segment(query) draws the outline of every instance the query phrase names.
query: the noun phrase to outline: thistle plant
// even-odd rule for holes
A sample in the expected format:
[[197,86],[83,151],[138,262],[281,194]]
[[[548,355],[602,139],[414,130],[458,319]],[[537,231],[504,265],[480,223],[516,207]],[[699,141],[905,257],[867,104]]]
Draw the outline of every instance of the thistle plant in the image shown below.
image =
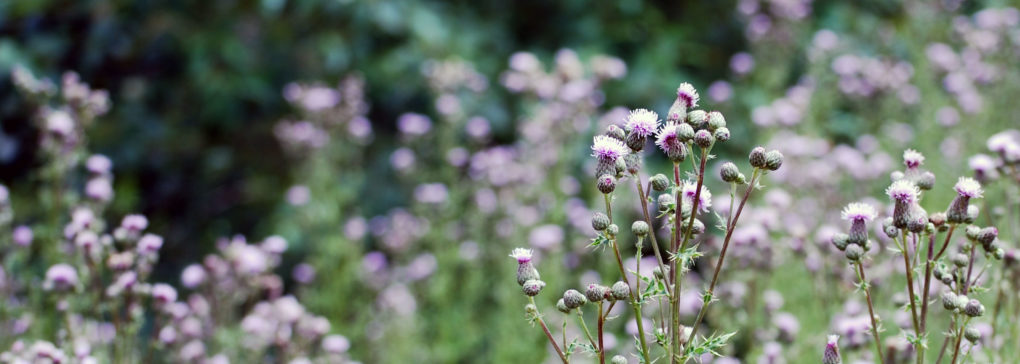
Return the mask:
[[[529,320],[539,324],[563,362],[567,363],[575,348],[583,348],[604,363],[608,355],[602,335],[605,323],[614,318],[609,312],[618,304],[630,306],[636,325],[635,350],[641,363],[648,363],[666,359],[672,363],[685,363],[707,354],[718,355],[734,333],[714,333],[709,337],[697,335],[713,302],[728,248],[742,211],[755,190],[762,188],[761,181],[770,172],[779,169],[783,162],[782,152],[756,147],[749,154],[750,178],[746,177],[734,163],[725,162],[720,169],[721,179],[729,184],[731,206],[726,216],[715,215],[723,235],[722,248],[712,270],[712,277],[702,295],[702,305],[693,320],[683,325],[679,302],[685,276],[703,254],[699,249],[700,243],[717,237],[706,233],[705,215],[711,211],[712,195],[705,183],[707,162],[715,157],[711,152],[715,145],[730,139],[725,117],[718,111],[708,112],[698,109],[699,95],[691,84],[684,83],[678,88],[676,98],[662,124],[657,113],[646,109],[632,110],[623,120],[622,126],[610,125],[603,134],[595,136],[591,149],[595,162],[595,186],[601,195],[606,210],[594,213],[590,223],[597,233],[590,246],[594,250],[609,251],[621,278],[609,288],[596,281],[588,285],[583,296],[576,290],[567,290],[556,306],[568,316],[575,310],[586,339],[567,343],[565,332],[559,345],[542,318],[534,299],[544,285],[530,264],[530,254],[518,249],[511,255],[518,260],[518,282],[529,297],[526,313]],[[642,219],[630,223],[630,235],[626,233],[613,209],[621,207],[617,198],[626,184],[633,184]],[[646,177],[643,150],[651,137],[672,166],[672,180],[663,173]],[[627,272],[623,258],[630,247],[621,244],[630,236],[635,237],[633,254],[638,270]],[[580,309],[586,302],[596,307],[596,332],[592,335]],[[648,245],[654,257],[653,277],[642,276],[640,265]],[[644,308],[654,304],[659,312],[651,317],[653,325],[647,326]],[[659,215],[653,218],[649,203],[657,203]],[[734,210],[737,198],[738,187],[743,187],[743,194]],[[658,235],[656,225],[669,234]]]
[[[947,352],[951,352],[950,364],[963,358],[961,344],[966,336],[975,337],[971,319],[984,315],[984,306],[976,298],[988,288],[982,286],[984,274],[994,261],[1002,259],[1005,253],[997,239],[998,231],[995,227],[982,227],[975,225],[979,210],[971,201],[984,197],[980,182],[968,177],[960,177],[953,187],[955,196],[944,212],[929,213],[921,206],[922,192],[934,191],[935,177],[932,173],[921,169],[924,159],[922,154],[909,149],[903,154],[905,170],[892,173],[893,183],[884,191],[892,201],[892,214],[881,221],[881,231],[895,244],[887,249],[902,257],[908,299],[904,304],[909,317],[909,329],[904,329],[901,334],[913,348],[916,363],[924,363],[929,343],[929,307],[935,290],[933,279],[942,284],[941,300],[948,313],[950,324],[935,362],[940,362]],[[867,224],[879,216],[873,206],[863,203],[851,203],[843,211],[842,216],[851,223],[848,234],[837,234],[832,239],[833,245],[843,252],[857,274],[857,287],[865,294],[871,323],[869,330],[874,340],[875,360],[884,363],[898,362],[892,351],[883,356],[882,326],[871,284],[866,275],[866,266],[872,253],[878,254],[874,244],[869,238]],[[954,231],[966,230],[966,241],[954,240]]]

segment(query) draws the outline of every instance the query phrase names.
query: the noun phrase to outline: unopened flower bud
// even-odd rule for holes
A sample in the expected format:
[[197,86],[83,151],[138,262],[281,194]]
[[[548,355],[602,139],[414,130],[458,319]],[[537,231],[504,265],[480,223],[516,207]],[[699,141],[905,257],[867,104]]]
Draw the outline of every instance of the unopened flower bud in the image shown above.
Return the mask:
[[827,343],[823,355],[822,364],[841,364],[841,357],[838,346],[838,340],[839,336],[835,335],[829,335]]
[[532,279],[534,280],[529,280],[525,282],[522,286],[522,291],[527,295],[533,297],[537,295],[545,286],[545,282],[538,280]]
[[628,363],[627,359],[623,356],[619,355],[615,355],[611,360],[611,364],[626,364]]
[[653,190],[657,192],[661,192],[666,190],[670,184],[669,179],[665,175],[661,174],[656,174],[650,178],[650,182]]
[[539,273],[532,263],[532,250],[521,248],[515,248],[509,256],[516,259],[518,263],[517,278],[518,283],[523,286],[527,282],[533,280],[540,280],[540,276]]
[[657,199],[657,203],[659,207],[659,211],[665,212],[675,208],[675,198],[671,195],[667,193],[659,195]]
[[966,307],[969,304],[970,300],[966,295],[957,295],[956,298],[956,306],[959,311],[962,312]]
[[646,137],[641,135],[638,133],[631,132],[633,133],[628,134],[625,141],[626,145],[634,152],[638,152],[642,150],[646,143]]
[[634,221],[631,227],[632,231],[635,235],[639,237],[643,237],[647,235],[649,231],[649,225],[645,221],[637,220],[639,221]]
[[969,205],[967,209],[967,215],[964,221],[964,223],[974,223],[976,220],[979,214],[980,210],[978,206],[973,205]]
[[536,305],[532,304],[528,303],[530,304],[525,305],[525,312],[529,315],[534,315],[538,313],[538,309]]
[[980,340],[982,335],[978,329],[972,326],[968,326],[964,333],[964,337],[973,344]]
[[616,185],[616,180],[613,176],[607,175],[603,175],[598,178],[597,183],[597,187],[600,192],[604,194],[612,193],[615,189]]
[[609,125],[606,130],[605,135],[623,142],[626,137],[626,134],[624,130],[616,125]]
[[957,253],[952,255],[951,260],[952,264],[956,266],[961,268],[966,267],[969,263],[969,258],[966,254],[962,253]]
[[974,241],[976,241],[978,236],[981,232],[981,228],[975,225],[968,225],[965,230],[965,234],[968,239]]
[[721,127],[717,129],[712,133],[717,142],[724,142],[728,141],[731,137],[731,134],[728,128],[724,127]]
[[835,247],[841,251],[845,251],[849,243],[848,241],[849,235],[842,233],[837,233],[832,236],[831,241]]
[[772,150],[767,153],[765,157],[766,159],[765,168],[771,171],[774,171],[779,169],[783,163],[784,157],[782,153],[777,150]]
[[739,169],[734,163],[730,162],[725,162],[721,167],[720,172],[720,176],[724,182],[732,183],[737,181],[740,175]]
[[[692,226],[692,234],[701,234],[705,232],[706,228],[703,222],[698,219],[694,219]],[[685,223],[681,225],[681,231],[685,233],[687,232],[687,224]]]
[[571,309],[566,306],[564,299],[563,300],[562,298],[557,301],[556,306],[559,311],[566,314],[570,313]]
[[958,308],[957,305],[957,295],[951,291],[946,291],[941,295],[941,300],[945,309],[952,311]]
[[712,111],[707,114],[708,128],[713,131],[722,128],[726,127],[726,121],[722,113],[718,111]]
[[945,226],[946,220],[946,216],[944,212],[937,212],[929,215],[929,221],[936,226],[934,227],[941,229],[944,224]]
[[916,204],[914,204],[910,209],[906,217],[907,221],[907,230],[914,233],[920,233],[926,229],[928,222],[928,217],[926,212],[923,208]]
[[597,231],[603,231],[607,229],[610,225],[610,221],[609,217],[605,214],[601,212],[595,212],[593,215],[591,222],[592,222],[592,227]]
[[584,305],[587,301],[586,296],[579,291],[572,289],[566,291],[563,295],[563,300],[565,304],[569,309],[573,309],[578,308]]
[[617,236],[619,232],[619,227],[615,224],[611,224],[607,227],[606,232],[611,236]]
[[615,176],[622,178],[627,170],[627,166],[625,158],[618,158],[615,162]]
[[931,190],[934,186],[936,179],[935,175],[931,171],[927,171],[916,177],[915,182],[919,189],[924,190]]
[[617,281],[619,282],[614,283],[611,289],[612,295],[615,300],[625,300],[629,298],[630,294],[630,289],[628,285],[621,281]]
[[600,302],[605,299],[605,295],[608,291],[608,288],[604,286],[594,283],[588,285],[588,287],[585,293],[587,299],[592,302]]
[[865,253],[864,248],[859,245],[852,244],[847,246],[845,250],[845,254],[846,258],[852,262],[859,262]]
[[694,140],[695,144],[701,148],[709,148],[714,143],[715,139],[711,132],[707,130],[699,130],[695,135]]
[[1005,250],[1001,248],[996,248],[992,253],[993,257],[998,260],[1002,260],[1005,256]]
[[749,155],[749,162],[752,167],[757,168],[766,168],[766,157],[767,151],[762,147],[758,146],[758,147],[753,148]]
[[687,123],[695,129],[701,129],[705,127],[707,123],[707,113],[703,110],[693,110],[688,113],[687,118]]
[[983,315],[985,310],[984,306],[976,299],[971,299],[963,309],[964,314],[970,317],[978,317]]
[[894,220],[892,217],[888,217],[883,220],[882,226],[883,228],[883,232],[890,238],[896,238],[899,234],[899,229],[894,226]]
[[976,240],[983,245],[987,246],[994,242],[998,235],[998,230],[994,227],[985,227],[979,231],[976,237]]

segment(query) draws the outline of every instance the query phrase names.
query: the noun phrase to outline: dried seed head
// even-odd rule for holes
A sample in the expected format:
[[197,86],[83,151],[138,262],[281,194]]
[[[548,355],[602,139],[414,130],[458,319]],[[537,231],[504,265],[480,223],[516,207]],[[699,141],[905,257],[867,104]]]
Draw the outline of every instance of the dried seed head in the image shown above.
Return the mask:
[[630,294],[630,290],[628,285],[621,281],[617,281],[619,282],[614,283],[611,289],[612,297],[616,300],[625,300],[629,298]]
[[597,187],[600,192],[604,194],[608,194],[612,193],[615,189],[616,185],[616,180],[613,176],[609,175],[603,175],[598,178],[597,183]]
[[665,175],[661,174],[656,174],[650,178],[650,182],[653,190],[657,192],[661,192],[666,190],[670,184],[669,179]]
[[545,286],[545,282],[536,279],[532,279],[525,282],[522,286],[522,291],[527,295],[533,297],[537,295]]
[[725,162],[721,167],[720,171],[720,175],[721,179],[725,182],[731,183],[736,182],[741,174],[738,167],[734,163],[730,162]]
[[763,147],[759,146],[754,148],[753,148],[749,155],[749,162],[752,167],[757,168],[765,168],[766,164],[766,156],[767,152]]
[[572,289],[566,291],[563,295],[563,300],[565,304],[569,309],[573,309],[578,308],[584,305],[587,301],[586,296],[579,291]]
[[596,231],[603,231],[607,229],[610,224],[610,220],[607,215],[601,212],[595,212],[591,220],[592,226]]
[[649,225],[644,221],[639,220],[633,222],[631,227],[632,231],[636,236],[641,237],[646,236],[649,232]]

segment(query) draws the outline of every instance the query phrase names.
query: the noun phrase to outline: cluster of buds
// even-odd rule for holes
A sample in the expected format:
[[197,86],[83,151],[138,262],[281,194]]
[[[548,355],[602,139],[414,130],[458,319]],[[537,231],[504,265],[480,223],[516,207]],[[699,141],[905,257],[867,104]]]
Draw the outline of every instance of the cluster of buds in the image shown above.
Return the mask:
[[852,262],[859,262],[870,249],[873,244],[869,238],[867,223],[873,220],[878,215],[874,207],[865,203],[851,203],[842,210],[842,218],[849,221],[851,224],[848,234],[840,233],[834,234],[832,238],[832,243],[840,250],[845,252],[846,258]]
[[533,254],[532,249],[515,248],[509,256],[516,260],[518,264],[517,275],[518,284],[522,286],[522,290],[524,294],[530,297],[536,296],[546,286],[545,282],[541,280],[539,273],[532,262]]

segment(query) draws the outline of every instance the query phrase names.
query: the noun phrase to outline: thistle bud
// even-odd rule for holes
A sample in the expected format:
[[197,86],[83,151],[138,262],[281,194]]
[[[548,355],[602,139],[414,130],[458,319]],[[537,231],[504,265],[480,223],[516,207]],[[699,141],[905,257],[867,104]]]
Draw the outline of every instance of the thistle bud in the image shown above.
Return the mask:
[[611,294],[615,300],[625,300],[629,298],[630,294],[630,289],[628,285],[621,281],[617,281],[619,282],[615,282],[611,288]]
[[935,225],[936,228],[941,229],[945,225],[946,221],[946,217],[945,213],[941,212],[937,212],[929,215],[929,222]]
[[626,134],[624,130],[616,125],[609,125],[606,130],[605,135],[623,142],[626,138]]
[[[698,235],[704,233],[706,229],[706,225],[698,219],[694,219],[692,225],[692,234]],[[687,223],[681,225],[681,231],[685,233],[687,232]]]
[[544,288],[545,282],[536,279],[532,279],[525,282],[522,286],[522,291],[528,296],[534,297]]
[[720,171],[720,175],[721,179],[725,182],[731,183],[736,182],[739,177],[740,173],[739,169],[734,163],[730,162],[725,162],[721,167]]
[[526,314],[531,315],[535,315],[538,313],[538,309],[536,305],[532,304],[528,303],[530,304],[525,305],[525,310]]
[[611,236],[617,236],[619,233],[619,227],[615,224],[611,224],[607,227],[606,232]]
[[928,222],[928,217],[926,212],[923,208],[916,204],[915,204],[910,208],[906,217],[907,221],[907,230],[914,233],[920,233],[926,229]]
[[626,364],[628,363],[627,359],[623,356],[619,355],[614,355],[611,360],[611,364]]
[[585,293],[587,299],[592,302],[600,302],[605,299],[605,296],[608,291],[607,287],[594,283],[588,285],[588,287]]
[[677,134],[679,138],[682,142],[687,142],[693,140],[696,134],[694,128],[687,124],[678,124],[677,127]]
[[958,308],[957,305],[957,295],[951,291],[947,291],[942,294],[941,299],[944,309],[952,311]]
[[963,223],[967,221],[969,217],[968,211],[969,207],[969,197],[958,195],[952,201],[946,212],[947,221],[951,223]]
[[762,147],[759,146],[752,149],[749,155],[749,162],[752,167],[757,168],[766,168],[766,150]]
[[996,248],[992,253],[993,257],[997,260],[1002,260],[1005,256],[1005,250],[1001,248]]
[[518,263],[517,278],[518,283],[523,286],[527,282],[533,280],[540,280],[540,277],[539,273],[532,263],[532,249],[515,248],[509,256],[516,259]]
[[966,328],[964,333],[964,337],[973,344],[980,340],[982,335],[978,329],[972,326]]
[[642,163],[642,159],[641,154],[633,153],[629,154],[623,158],[625,163],[627,172],[633,175],[637,175],[641,168]]
[[726,127],[726,121],[722,113],[718,111],[712,111],[707,114],[708,129],[713,131]]
[[557,301],[556,306],[559,311],[566,314],[570,313],[571,309],[566,306],[564,299],[563,300],[562,298]]
[[957,253],[952,255],[951,260],[952,264],[960,268],[968,266],[969,262],[969,257],[965,254],[961,253]]
[[892,238],[896,238],[899,234],[899,229],[894,226],[894,218],[890,217],[885,218],[882,223],[883,231],[887,237]]
[[597,183],[597,187],[600,192],[604,194],[608,194],[612,193],[615,189],[616,185],[616,181],[614,177],[609,175],[603,175],[598,178]]
[[967,216],[964,221],[964,223],[974,223],[979,215],[980,210],[977,206],[973,205],[969,205],[967,211]]
[[670,184],[669,179],[665,175],[661,174],[656,174],[650,178],[650,182],[653,190],[657,192],[661,192],[666,190]]
[[631,227],[632,231],[635,235],[639,237],[643,237],[647,235],[649,231],[649,225],[645,221],[637,220],[639,221],[634,221]]
[[859,262],[865,253],[864,248],[859,245],[851,244],[846,247],[845,251],[845,255],[848,260],[852,262]]
[[983,315],[985,310],[984,306],[976,299],[971,299],[966,305],[963,310],[964,314],[970,317],[978,317]]
[[838,340],[839,336],[835,335],[829,335],[827,343],[823,355],[822,364],[841,364],[841,357],[838,346]]
[[841,251],[845,251],[849,243],[848,241],[849,235],[842,233],[837,233],[832,236],[831,241],[834,246]]
[[728,141],[731,137],[731,134],[728,128],[724,127],[720,127],[713,132],[713,135],[718,142],[724,142]]
[[973,225],[968,225],[965,230],[965,234],[968,239],[972,241],[976,241],[978,236],[981,232],[981,228],[977,226]]
[[998,235],[998,230],[994,227],[985,227],[979,231],[975,239],[984,246],[988,246],[994,242]]
[[668,211],[674,208],[676,202],[674,197],[668,193],[664,193],[659,195],[657,199],[657,203],[659,207],[659,211],[664,212]]
[[781,166],[783,162],[784,158],[783,154],[777,150],[772,150],[767,153],[765,157],[766,159],[765,168],[771,171],[778,170]]
[[927,190],[931,190],[934,186],[936,179],[935,175],[931,171],[926,171],[920,175],[915,178],[915,182],[919,189],[927,191]]
[[615,162],[615,176],[618,177],[622,178],[627,170],[627,164],[625,158],[618,158]]
[[959,311],[962,312],[966,307],[969,304],[970,300],[966,295],[958,295],[956,298],[956,306]]
[[568,309],[575,309],[580,307],[584,305],[587,301],[586,297],[581,292],[571,289],[566,291],[563,295],[562,299]]
[[625,141],[626,145],[633,151],[638,152],[642,150],[646,143],[646,137],[641,135],[637,133],[631,132],[633,133],[628,134]]
[[687,123],[695,129],[701,129],[705,127],[707,123],[707,113],[703,110],[693,110],[688,113],[687,118]]
[[694,140],[695,144],[699,147],[704,149],[711,147],[714,142],[714,137],[710,131],[704,130],[700,130],[695,133]]
[[847,239],[848,244],[865,245],[868,239],[868,234],[867,223],[875,218],[877,214],[873,206],[865,203],[849,203],[842,211],[841,216],[843,219],[851,221],[851,225]]
[[595,212],[592,217],[591,223],[593,228],[597,231],[603,231],[607,229],[610,224],[610,220],[607,215],[601,212]]

